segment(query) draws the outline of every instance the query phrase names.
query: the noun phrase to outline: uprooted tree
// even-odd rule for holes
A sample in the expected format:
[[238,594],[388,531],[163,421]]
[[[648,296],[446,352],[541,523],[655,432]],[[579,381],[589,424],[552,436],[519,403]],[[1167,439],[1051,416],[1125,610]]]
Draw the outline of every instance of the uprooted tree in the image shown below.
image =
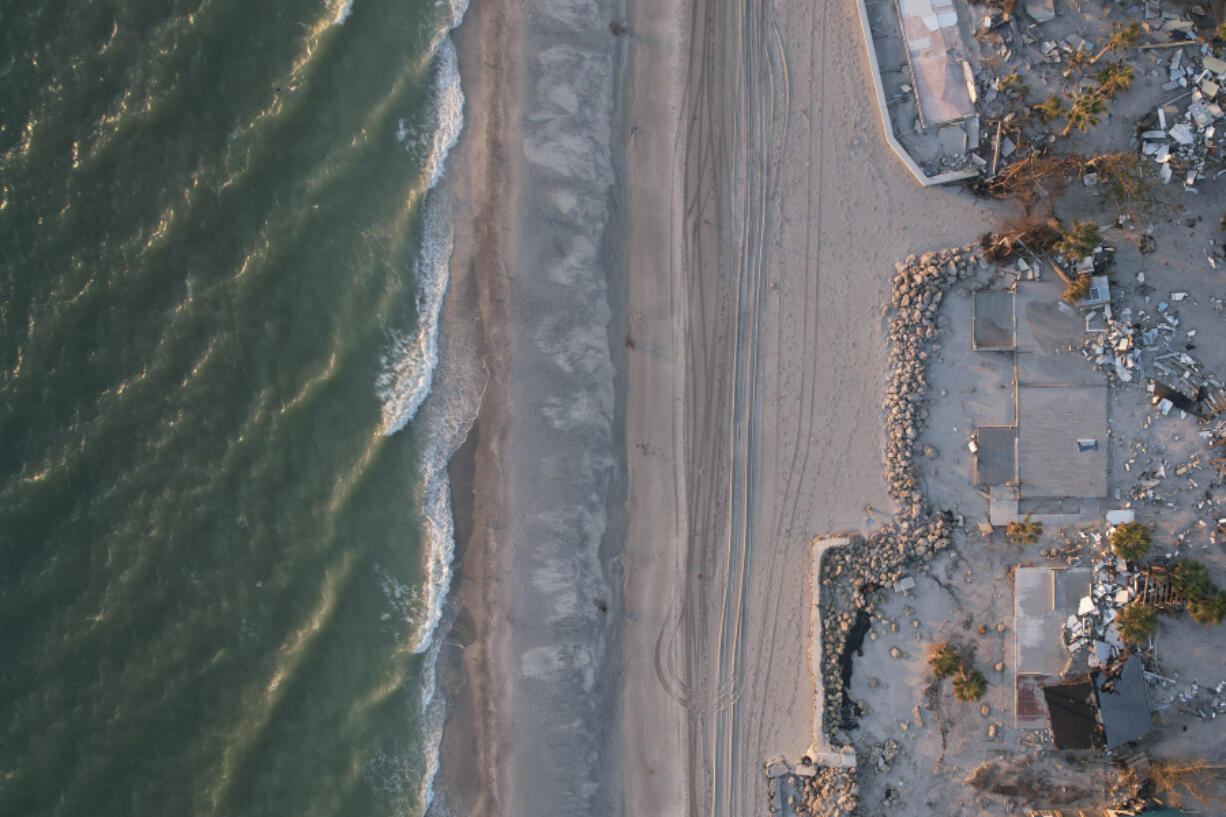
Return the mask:
[[1155,793],[1165,804],[1177,807],[1196,806],[1210,808],[1220,805],[1226,790],[1226,766],[1201,759],[1185,761],[1158,761],[1150,764],[1146,772],[1146,776]]
[[1083,166],[1083,174],[1096,174],[1098,182],[1096,189],[1104,205],[1120,214],[1127,214],[1138,220],[1172,214],[1176,210],[1177,204],[1172,195],[1165,189],[1150,162],[1140,155],[1133,153],[1116,152],[1096,155],[1085,160]]

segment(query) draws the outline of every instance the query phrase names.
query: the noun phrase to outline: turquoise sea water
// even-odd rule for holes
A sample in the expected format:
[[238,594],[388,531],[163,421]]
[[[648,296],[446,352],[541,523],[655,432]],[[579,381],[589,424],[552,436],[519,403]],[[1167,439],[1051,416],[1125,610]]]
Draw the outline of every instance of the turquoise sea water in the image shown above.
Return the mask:
[[434,431],[415,412],[429,386],[445,245],[426,195],[457,132],[460,96],[447,31],[462,11],[434,0],[118,0],[87,2],[0,0],[0,593],[0,815],[419,815],[428,797],[438,738],[426,702],[432,691],[432,639],[450,544],[447,496]]

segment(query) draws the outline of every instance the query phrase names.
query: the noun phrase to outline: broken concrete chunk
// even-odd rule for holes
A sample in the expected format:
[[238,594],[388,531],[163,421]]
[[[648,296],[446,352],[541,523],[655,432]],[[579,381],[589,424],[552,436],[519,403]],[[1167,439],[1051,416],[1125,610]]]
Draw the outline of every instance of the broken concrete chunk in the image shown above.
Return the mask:
[[1130,523],[1135,521],[1135,511],[1132,509],[1117,509],[1106,512],[1106,520],[1109,525],[1116,526],[1121,524]]
[[1182,123],[1178,123],[1171,127],[1168,132],[1173,139],[1183,145],[1191,145],[1195,141],[1195,137],[1191,129],[1187,124]]
[[1055,18],[1056,14],[1054,4],[1054,0],[1024,0],[1024,8],[1027,14],[1037,23],[1041,23],[1049,21]]
[[1217,58],[1207,54],[1203,59],[1203,68],[1220,77],[1226,73],[1226,61]]

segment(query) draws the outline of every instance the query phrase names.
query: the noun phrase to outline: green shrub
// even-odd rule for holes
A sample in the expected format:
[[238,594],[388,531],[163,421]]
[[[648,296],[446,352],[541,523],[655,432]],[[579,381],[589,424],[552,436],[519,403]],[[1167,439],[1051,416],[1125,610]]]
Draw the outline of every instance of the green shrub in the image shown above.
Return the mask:
[[1135,602],[1121,609],[1116,619],[1116,627],[1122,639],[1129,644],[1139,645],[1151,638],[1156,631],[1157,623],[1157,611],[1153,606],[1142,602]]
[[1135,521],[1124,523],[1114,528],[1111,537],[1111,544],[1116,555],[1131,563],[1140,562],[1148,553],[1151,542],[1151,533],[1148,527]]
[[963,664],[961,655],[952,645],[947,642],[939,645],[933,645],[929,655],[929,664],[935,677],[941,679],[952,676],[962,668]]

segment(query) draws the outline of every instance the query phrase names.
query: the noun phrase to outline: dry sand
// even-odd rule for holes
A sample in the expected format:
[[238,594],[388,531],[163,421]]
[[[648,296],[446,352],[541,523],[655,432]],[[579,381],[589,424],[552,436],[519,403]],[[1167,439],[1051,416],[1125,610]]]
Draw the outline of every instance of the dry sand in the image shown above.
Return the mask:
[[[869,529],[864,507],[890,508],[882,477],[882,400],[886,355],[880,311],[895,261],[914,251],[967,243],[988,227],[983,204],[958,191],[919,189],[881,137],[855,5],[849,0],[812,4],[738,4],[716,0],[613,3],[549,0],[526,13],[518,3],[474,4],[460,36],[469,125],[456,153],[457,271],[481,306],[491,380],[479,422],[472,527],[460,576],[463,679],[448,727],[441,788],[458,814],[753,814],[767,808],[762,761],[779,751],[795,759],[811,744],[815,689],[808,667],[808,541],[822,532]],[[625,19],[628,36],[610,36],[611,19]]]
[[[686,744],[652,803],[631,799],[648,775],[666,770],[625,760],[626,803],[632,813],[748,814],[766,810],[763,760],[779,751],[796,760],[811,743],[815,687],[808,667],[808,542],[822,532],[870,529],[865,507],[890,509],[882,476],[884,438],[881,413],[886,353],[880,312],[895,261],[914,251],[967,243],[989,226],[984,206],[960,191],[920,189],[890,152],[880,132],[856,10],[845,2],[780,6],[701,2],[693,7],[680,78],[684,86],[678,133],[655,158],[641,155],[653,145],[641,135],[665,124],[637,116],[640,95],[631,96],[629,185],[632,222],[648,226],[630,238],[631,305],[636,336],[653,331],[673,341],[667,349],[637,349],[630,354],[627,429],[631,530],[670,530],[675,519],[685,526],[675,537],[628,537],[626,652],[662,643],[665,659],[651,664],[627,660],[625,689],[647,690],[650,678],[634,687],[634,674],[659,675],[658,665],[686,705]],[[627,733],[673,722],[676,705],[657,692],[652,708],[628,698],[622,713]],[[683,537],[682,603],[651,588],[670,583],[659,575],[668,546]],[[642,213],[653,201],[634,192],[672,180],[668,214]],[[663,258],[681,259],[670,265],[672,314],[659,306],[658,282]],[[655,484],[679,485],[679,507],[664,510]],[[673,391],[635,392],[657,367]],[[639,41],[644,26],[634,25],[633,67],[654,43]],[[648,237],[670,225],[667,256]]]

